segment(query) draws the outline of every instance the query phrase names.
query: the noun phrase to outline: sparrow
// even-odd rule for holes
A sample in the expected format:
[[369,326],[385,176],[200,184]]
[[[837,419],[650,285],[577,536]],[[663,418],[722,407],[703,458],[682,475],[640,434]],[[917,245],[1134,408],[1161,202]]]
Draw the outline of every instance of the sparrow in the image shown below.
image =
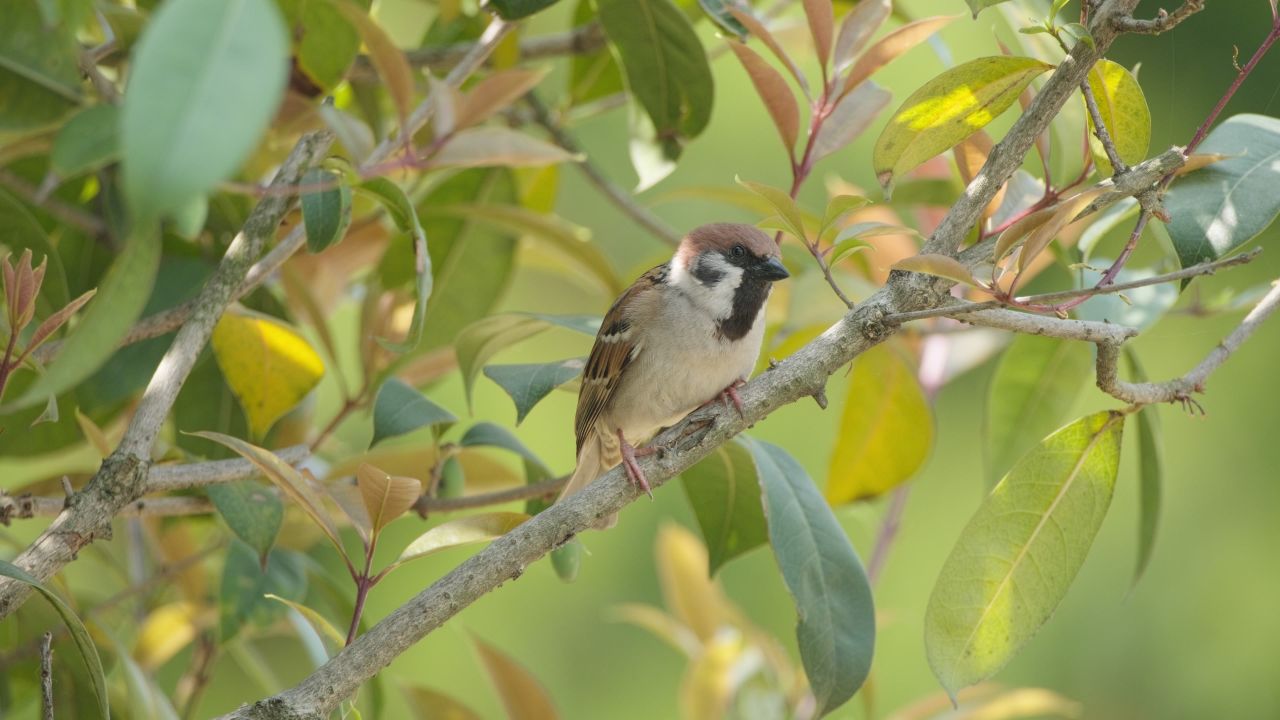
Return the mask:
[[[736,388],[744,383],[756,364],[764,336],[766,304],[774,282],[788,277],[776,243],[758,228],[746,224],[718,223],[699,227],[683,238],[670,261],[646,272],[616,300],[605,315],[584,369],[575,419],[577,466],[559,498],[570,496],[621,462],[631,482],[651,495],[650,487],[636,459],[657,451],[641,445],[694,410],[721,398],[742,410]],[[598,522],[597,527],[611,527],[617,516]]]

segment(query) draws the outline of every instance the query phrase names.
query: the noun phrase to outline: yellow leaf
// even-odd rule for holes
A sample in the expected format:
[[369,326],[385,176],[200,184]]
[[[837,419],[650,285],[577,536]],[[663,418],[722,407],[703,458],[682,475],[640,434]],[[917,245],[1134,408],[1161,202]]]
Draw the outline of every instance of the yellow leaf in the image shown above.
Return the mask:
[[944,278],[972,286],[979,285],[968,268],[955,259],[947,256],[935,254],[922,254],[902,259],[893,265],[893,269],[922,273]]
[[[1149,147],[1152,125],[1150,112],[1143,92],[1136,78],[1125,67],[1103,58],[1089,71],[1089,84],[1103,122],[1119,156],[1125,163],[1133,164],[1144,160]],[[1112,176],[1113,170],[1102,144],[1093,133],[1094,125],[1091,114],[1086,112],[1090,130],[1089,141],[1099,172],[1104,176]]]
[[647,630],[673,647],[691,658],[697,656],[701,651],[701,644],[698,638],[685,626],[670,615],[656,608],[645,605],[629,603],[614,608],[612,612],[613,619],[629,623]]
[[738,688],[752,675],[752,664],[762,666],[764,657],[756,650],[747,647],[741,635],[735,632],[719,634],[705,645],[702,652],[689,666],[682,680],[679,699],[682,718],[686,720],[716,720],[725,717]]
[[75,419],[85,437],[98,453],[99,457],[104,459],[112,452],[112,446],[102,429],[87,416],[77,407],[75,411]]
[[1016,688],[1008,691],[992,699],[986,701],[970,712],[960,714],[956,720],[1016,720],[1024,718],[1058,717],[1065,718],[1078,718],[1083,716],[1082,705],[1049,690],[1040,688]]
[[882,494],[910,478],[925,461],[932,445],[933,417],[912,367],[896,348],[888,344],[882,344],[866,352],[855,361],[839,429],[838,440],[830,462],[826,497],[834,506]]
[[323,362],[317,353],[294,329],[273,318],[232,308],[220,320],[213,330],[211,341],[213,352],[228,385],[244,410],[251,434],[261,439],[276,421],[299,403],[318,383],[325,370]]
[[412,716],[417,720],[481,720],[481,716],[454,698],[436,690],[420,686],[402,686]]
[[952,147],[982,128],[1008,109],[1032,80],[1054,66],[1032,58],[996,56],[975,59],[944,72],[926,83],[903,103],[877,140],[874,152],[873,163],[877,178],[887,194],[891,193],[895,180],[908,171]]
[[198,605],[188,602],[176,602],[159,607],[152,611],[143,622],[132,655],[139,665],[149,670],[160,666],[193,641],[199,629],[208,622],[211,616],[209,612],[202,612]]
[[667,524],[660,529],[656,538],[655,551],[658,576],[665,603],[669,611],[704,643],[713,637],[722,627],[735,624],[735,613],[719,587],[708,575],[709,564],[706,550],[701,541],[685,528],[674,524]]
[[1175,172],[1175,175],[1181,176],[1212,165],[1235,156],[1223,154],[1212,153],[1208,154],[1195,154],[1188,156],[1184,165]]
[[472,640],[490,678],[497,689],[509,720],[555,720],[558,716],[550,697],[535,677],[513,659],[495,647],[473,636]]
[[492,512],[448,521],[437,526],[416,538],[401,554],[394,566],[450,548],[473,543],[490,541],[507,533],[528,519],[529,515],[518,512]]
[[356,474],[357,484],[370,520],[373,533],[377,533],[390,522],[403,514],[414,505],[422,491],[421,483],[416,478],[389,475],[373,465],[365,463],[358,468]]

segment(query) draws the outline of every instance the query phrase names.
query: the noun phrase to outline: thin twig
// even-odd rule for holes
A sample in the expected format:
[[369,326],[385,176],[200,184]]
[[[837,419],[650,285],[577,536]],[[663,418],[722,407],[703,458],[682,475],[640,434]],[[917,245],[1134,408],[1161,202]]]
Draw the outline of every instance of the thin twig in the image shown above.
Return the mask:
[[1157,35],[1172,29],[1191,16],[1204,8],[1205,0],[1185,0],[1183,4],[1171,14],[1163,9],[1159,10],[1156,17],[1150,20],[1142,20],[1125,16],[1116,19],[1116,27],[1122,32]]
[[502,490],[468,496],[448,498],[430,497],[424,493],[410,509],[425,518],[431,513],[448,512],[484,507],[518,501],[552,497],[562,489],[568,478],[567,476]]
[[52,661],[53,651],[52,646],[53,636],[52,632],[46,632],[41,636],[40,649],[40,675],[42,706],[42,720],[54,720],[53,676],[52,669]]
[[1102,145],[1112,167],[1114,176],[1121,176],[1129,171],[1129,167],[1120,156],[1100,111],[1089,81],[1081,81],[1080,87],[1094,130],[1094,134]]

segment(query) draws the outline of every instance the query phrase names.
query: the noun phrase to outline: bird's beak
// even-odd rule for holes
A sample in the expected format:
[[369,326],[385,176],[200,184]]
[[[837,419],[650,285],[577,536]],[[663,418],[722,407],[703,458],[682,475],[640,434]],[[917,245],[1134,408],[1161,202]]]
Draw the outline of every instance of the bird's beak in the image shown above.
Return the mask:
[[789,273],[778,257],[771,257],[755,265],[754,271],[756,275],[761,278],[770,281],[776,281],[785,279],[789,277]]

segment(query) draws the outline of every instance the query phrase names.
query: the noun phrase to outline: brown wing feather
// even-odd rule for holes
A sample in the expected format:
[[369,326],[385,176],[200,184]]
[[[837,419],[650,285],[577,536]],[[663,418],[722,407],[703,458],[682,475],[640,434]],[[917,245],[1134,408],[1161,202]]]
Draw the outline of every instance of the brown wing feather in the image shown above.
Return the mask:
[[583,372],[583,378],[575,418],[577,449],[580,453],[588,433],[611,400],[627,367],[634,358],[635,344],[628,312],[637,294],[650,290],[654,286],[665,281],[668,266],[662,265],[648,271],[617,299],[605,315]]

